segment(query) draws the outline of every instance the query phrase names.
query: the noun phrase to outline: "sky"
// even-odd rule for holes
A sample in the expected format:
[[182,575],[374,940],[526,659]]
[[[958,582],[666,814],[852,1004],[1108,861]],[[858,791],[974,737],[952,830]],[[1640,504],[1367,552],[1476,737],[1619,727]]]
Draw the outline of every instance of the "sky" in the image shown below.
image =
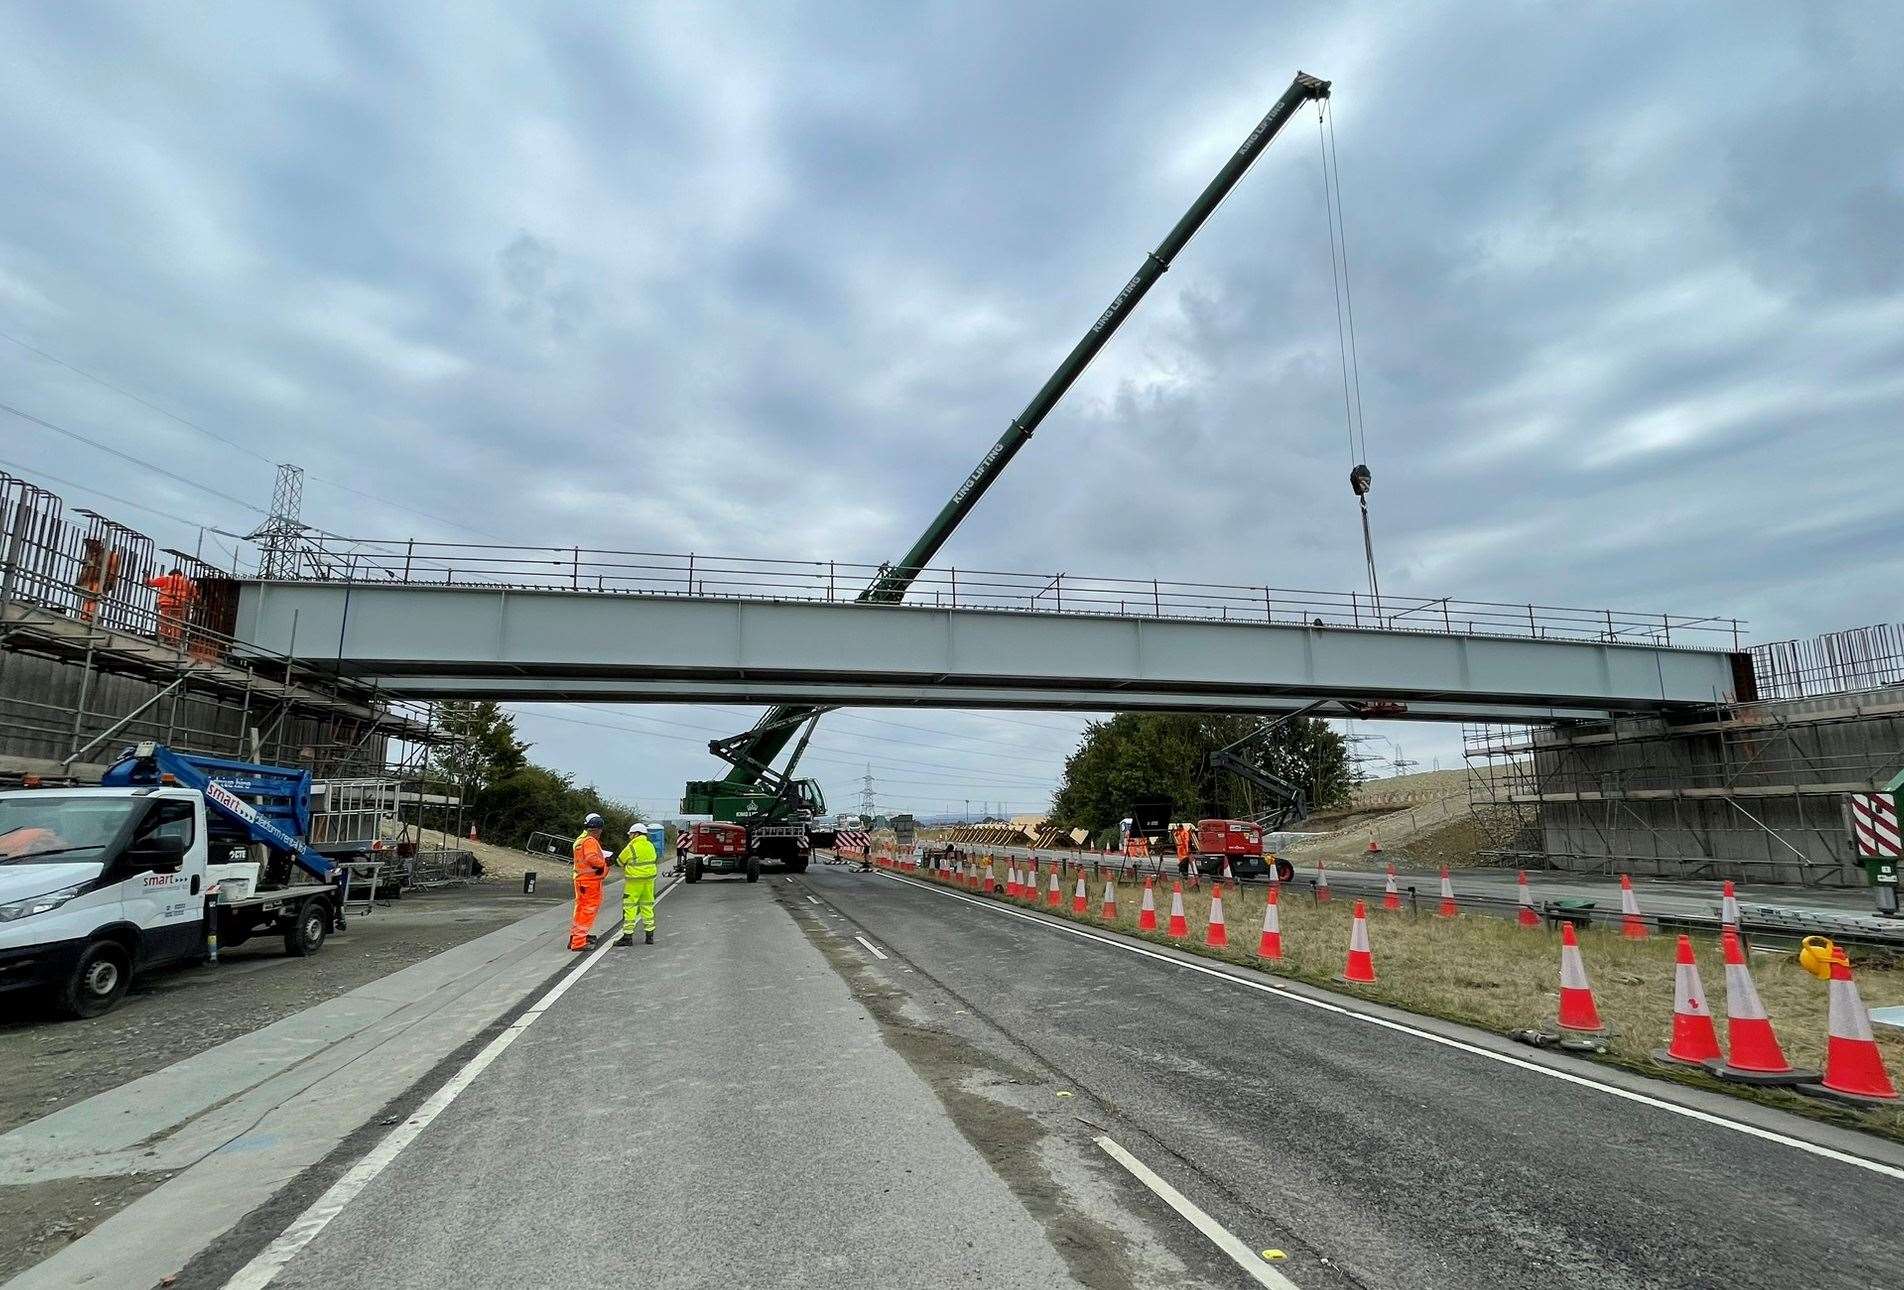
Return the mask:
[[[305,520],[342,535],[869,561],[895,559],[1300,68],[1331,81],[1377,562],[1385,593],[1741,617],[1757,641],[1897,619],[1904,550],[1897,458],[1904,394],[1904,7],[1874,3],[1654,5],[921,4],[56,4],[0,6],[0,404],[0,463],[173,545],[222,561],[268,506],[275,462],[306,468]],[[950,565],[1346,590],[1363,585],[1317,121],[1292,121],[941,553]],[[881,808],[1039,810],[1082,723],[1078,716],[854,710],[826,717],[809,761],[835,807],[856,805],[869,764]],[[656,813],[717,768],[704,743],[752,723],[750,708],[524,706],[536,756]],[[1458,766],[1458,729],[1380,725],[1372,751]]]

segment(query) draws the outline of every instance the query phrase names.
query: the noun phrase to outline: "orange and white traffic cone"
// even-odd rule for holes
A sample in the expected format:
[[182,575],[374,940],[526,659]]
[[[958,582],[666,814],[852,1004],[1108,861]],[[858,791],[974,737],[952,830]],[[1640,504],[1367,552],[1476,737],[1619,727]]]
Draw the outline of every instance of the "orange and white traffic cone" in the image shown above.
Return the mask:
[[1178,939],[1186,938],[1189,934],[1183,903],[1181,880],[1173,883],[1172,899],[1166,931],[1168,936]]
[[1369,834],[1369,840],[1366,849],[1366,854],[1381,854],[1382,850],[1372,831]]
[[1400,909],[1401,905],[1394,866],[1389,864],[1386,871],[1383,900],[1383,908],[1391,911]]
[[1084,914],[1088,908],[1088,900],[1085,876],[1080,869],[1076,881],[1072,907],[1072,912],[1076,914]]
[[1227,947],[1227,930],[1223,905],[1223,884],[1219,882],[1214,884],[1211,896],[1208,921],[1203,941],[1207,946],[1219,948]]
[[1740,913],[1733,882],[1725,879],[1722,890],[1721,915],[1722,926],[1738,929],[1740,924]]
[[1528,928],[1537,928],[1542,923],[1534,908],[1527,876],[1524,870],[1519,872],[1517,880],[1518,900],[1519,905],[1517,919],[1520,926]]
[[1453,918],[1459,916],[1459,908],[1455,900],[1449,868],[1444,865],[1441,870],[1440,881],[1440,901],[1436,916],[1444,918]]
[[1622,936],[1628,939],[1646,939],[1648,935],[1647,929],[1639,908],[1629,875],[1621,874]]
[[1107,877],[1104,883],[1101,904],[1100,916],[1103,920],[1114,922],[1117,917],[1117,905],[1115,883],[1114,879]]
[[1733,927],[1721,929],[1726,971],[1727,1031],[1728,1053],[1724,1059],[1710,1064],[1709,1069],[1720,1078],[1755,1084],[1779,1085],[1815,1082],[1818,1073],[1796,1071],[1786,1059],[1749,972],[1742,943]]
[[1225,882],[1234,882],[1235,880],[1230,861],[1227,856],[1224,857],[1222,871],[1222,880]]
[[1572,922],[1562,922],[1561,974],[1558,1024],[1563,1031],[1592,1034],[1604,1032],[1606,1028],[1598,1013],[1581,956]]
[[1354,906],[1350,946],[1344,971],[1336,979],[1349,983],[1374,983],[1377,979],[1374,971],[1365,908],[1362,900],[1356,899]]
[[1686,934],[1678,936],[1671,1043],[1667,1048],[1654,1051],[1653,1058],[1663,1063],[1702,1066],[1723,1056],[1699,975],[1692,943]]
[[991,859],[988,857],[983,874],[981,886],[982,894],[994,894],[996,885],[995,876]]
[[1264,960],[1275,961],[1282,959],[1279,919],[1279,884],[1272,883],[1268,890],[1264,917],[1257,955]]
[[1018,871],[1015,862],[1008,863],[1005,893],[1010,898],[1017,898],[1021,890]]
[[1862,1104],[1896,1102],[1899,1097],[1876,1043],[1868,1014],[1855,985],[1848,961],[1841,950],[1832,957],[1830,970],[1828,1036],[1824,1075],[1818,1086],[1807,1086],[1800,1091],[1822,1092]]
[[1326,903],[1333,899],[1324,862],[1318,859],[1317,864],[1317,877],[1315,893],[1315,898],[1318,903]]
[[1156,931],[1158,927],[1157,913],[1154,900],[1154,879],[1146,876],[1141,901],[1138,926],[1141,931]]

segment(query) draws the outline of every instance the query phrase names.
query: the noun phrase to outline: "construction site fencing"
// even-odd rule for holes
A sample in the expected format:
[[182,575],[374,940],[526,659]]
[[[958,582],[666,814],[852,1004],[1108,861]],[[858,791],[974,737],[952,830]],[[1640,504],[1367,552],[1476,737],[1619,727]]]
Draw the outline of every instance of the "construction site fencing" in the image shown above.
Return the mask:
[[[1259,585],[927,566],[912,572],[906,603],[921,606],[1034,613],[1244,622],[1435,633],[1565,639],[1737,650],[1744,622],[1734,618],[1500,602],[1279,588]],[[726,599],[852,603],[875,581],[895,572],[889,565],[558,547],[521,547],[405,540],[352,540],[316,535],[299,563],[311,580],[382,585],[454,586]]]
[[1806,698],[1904,685],[1904,625],[1880,624],[1827,633],[1813,638],[1768,642],[1750,648],[1760,699]]

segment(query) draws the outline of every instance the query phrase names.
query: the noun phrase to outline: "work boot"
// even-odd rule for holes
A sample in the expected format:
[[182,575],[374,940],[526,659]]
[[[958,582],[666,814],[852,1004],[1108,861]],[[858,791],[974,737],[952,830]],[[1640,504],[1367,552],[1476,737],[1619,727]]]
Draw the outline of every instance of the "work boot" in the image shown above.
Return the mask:
[[645,944],[652,945],[654,942],[654,931],[651,929],[645,932]]
[[617,947],[627,947],[632,946],[634,942],[632,933],[625,933],[616,941]]
[[585,952],[591,947],[586,944],[578,945],[571,943],[568,949],[572,952]]

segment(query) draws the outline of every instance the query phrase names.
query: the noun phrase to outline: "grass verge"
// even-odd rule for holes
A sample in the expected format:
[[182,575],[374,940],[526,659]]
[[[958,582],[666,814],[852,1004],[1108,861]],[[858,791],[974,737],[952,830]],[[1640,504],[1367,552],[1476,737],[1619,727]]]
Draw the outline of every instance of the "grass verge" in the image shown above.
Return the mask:
[[[1423,902],[1418,912],[1381,910],[1379,896],[1367,905],[1377,983],[1351,987],[1333,979],[1345,966],[1354,898],[1316,904],[1306,891],[1286,890],[1278,908],[1284,959],[1266,963],[1256,955],[1268,891],[1263,885],[1225,886],[1224,907],[1229,946],[1222,950],[1204,944],[1212,886],[1183,892],[1189,936],[1181,940],[1137,929],[1142,882],[1117,882],[1115,919],[1100,916],[1104,877],[1066,867],[1060,874],[1061,906],[1052,910],[1042,897],[1051,870],[1041,871],[1040,911],[1428,1015],[1497,1032],[1554,1026],[1558,1006],[1559,936],[1543,929],[1524,929],[1510,919],[1468,912],[1447,921],[1433,915],[1434,902]],[[1904,1142],[1904,1105],[1858,1111],[1782,1089],[1762,1089],[1721,1081],[1693,1068],[1660,1065],[1650,1055],[1670,1040],[1677,936],[1655,934],[1642,941],[1628,940],[1611,928],[1593,927],[1580,934],[1582,955],[1602,1018],[1611,1029],[1605,1061],[1663,1079],[1714,1090]],[[1818,1070],[1824,1061],[1828,1015],[1827,986],[1800,968],[1793,954],[1753,952],[1750,971],[1791,1064]],[[1904,1003],[1904,972],[1894,962],[1852,951],[1858,989],[1868,1008]],[[1717,938],[1693,937],[1699,968],[1722,1044],[1726,1038],[1723,964]],[[1877,1041],[1894,1080],[1904,1084],[1904,1032],[1878,1026]],[[1164,880],[1153,889],[1160,928],[1167,927],[1172,885]],[[1078,874],[1086,877],[1087,914],[1072,912]],[[1005,866],[999,863],[994,897],[1003,901]]]

